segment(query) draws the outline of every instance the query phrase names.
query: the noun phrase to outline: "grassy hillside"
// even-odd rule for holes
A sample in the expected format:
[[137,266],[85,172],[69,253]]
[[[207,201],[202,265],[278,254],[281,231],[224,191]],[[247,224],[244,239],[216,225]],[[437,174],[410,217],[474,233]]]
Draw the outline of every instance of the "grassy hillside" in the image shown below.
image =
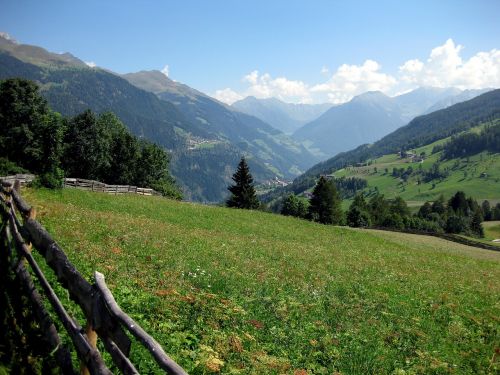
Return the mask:
[[[412,150],[418,155],[424,152],[428,156],[422,163],[413,163],[407,158],[400,158],[396,153],[388,154],[372,160],[369,166],[343,168],[333,174],[337,177],[356,177],[365,178],[368,182],[367,192],[376,188],[387,197],[400,196],[414,206],[418,206],[428,200],[434,200],[441,194],[448,198],[460,190],[480,201],[487,199],[494,204],[500,201],[500,154],[496,153],[483,152],[472,156],[439,162],[441,170],[449,169],[449,176],[441,180],[435,179],[428,182],[422,181],[422,176],[414,175],[406,181],[392,175],[393,167],[398,169],[411,167],[415,171],[421,170],[429,171],[434,163],[441,161],[442,151],[432,154],[433,148],[448,141],[449,137]],[[479,132],[485,125],[481,125],[468,131],[472,132]],[[500,123],[497,119],[494,124]]]
[[407,150],[421,147],[477,126],[483,122],[497,120],[500,116],[500,88],[481,95],[475,98],[432,113],[415,118],[411,122],[372,144],[362,145],[353,150],[341,153],[312,167],[304,174],[296,178],[292,184],[267,194],[264,199],[269,202],[286,195],[291,192],[298,193],[314,186],[316,178],[323,174],[329,174],[344,167],[397,152],[402,149]]
[[[38,209],[38,218],[60,243],[76,266],[90,279],[94,269],[103,272],[119,304],[144,326],[189,373],[276,374],[369,374],[445,374],[493,374],[500,369],[499,361],[492,358],[500,340],[499,324],[500,308],[500,253],[471,248],[434,238],[403,234],[332,227],[270,214],[204,206],[152,197],[107,195],[66,189],[61,191],[27,190],[22,194]],[[139,371],[151,373],[151,361],[142,360]],[[135,352],[134,357],[147,358]]]

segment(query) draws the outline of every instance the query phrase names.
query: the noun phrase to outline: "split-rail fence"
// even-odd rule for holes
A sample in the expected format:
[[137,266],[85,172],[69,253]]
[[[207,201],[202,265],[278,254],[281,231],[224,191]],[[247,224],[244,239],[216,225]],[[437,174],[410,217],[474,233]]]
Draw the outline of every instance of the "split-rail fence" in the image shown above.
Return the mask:
[[[66,188],[79,188],[77,189],[114,194],[119,194],[132,193],[142,195],[154,195],[158,196],[162,194],[153,189],[128,185],[110,185],[99,181],[77,178],[64,178],[63,185]],[[35,178],[36,176],[32,174],[18,174],[0,177],[0,180],[13,183],[18,180],[23,185],[31,183]]]
[[[121,310],[107,286],[103,275],[96,271],[94,283],[89,283],[71,263],[62,249],[46,230],[36,219],[36,210],[25,202],[20,193],[20,181],[13,182],[0,180],[0,213],[2,218],[0,250],[4,250],[9,254],[3,254],[2,259],[7,259],[7,264],[2,266],[14,274],[30,303],[46,342],[52,352],[63,374],[76,374],[71,358],[71,353],[63,344],[53,319],[59,320],[73,344],[73,349],[81,362],[80,374],[112,374],[97,347],[97,339],[102,340],[103,347],[109,353],[113,363],[122,374],[139,374],[129,357],[132,342],[131,335],[148,350],[161,369],[170,374],[180,375],[187,373],[165,353],[162,347],[131,318]],[[39,252],[55,274],[59,283],[68,291],[70,297],[81,309],[86,320],[83,328],[69,313],[57,295],[32,254],[33,249]],[[41,295],[46,297],[54,313],[49,313]],[[41,290],[35,286],[32,274],[36,277]],[[28,266],[32,269],[29,273]]]

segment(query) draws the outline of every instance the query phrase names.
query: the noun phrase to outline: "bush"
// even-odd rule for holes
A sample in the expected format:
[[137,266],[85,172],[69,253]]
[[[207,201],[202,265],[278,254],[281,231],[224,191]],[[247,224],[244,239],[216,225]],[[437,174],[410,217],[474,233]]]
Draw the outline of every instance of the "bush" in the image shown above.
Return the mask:
[[59,189],[63,187],[64,178],[64,174],[63,170],[59,168],[55,168],[54,171],[48,172],[38,175],[32,184],[36,187],[44,187],[52,189]]

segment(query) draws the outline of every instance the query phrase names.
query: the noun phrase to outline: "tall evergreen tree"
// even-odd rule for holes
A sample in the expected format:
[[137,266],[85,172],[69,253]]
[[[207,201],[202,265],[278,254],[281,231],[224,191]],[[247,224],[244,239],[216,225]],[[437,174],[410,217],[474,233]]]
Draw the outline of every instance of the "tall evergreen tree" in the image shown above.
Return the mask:
[[228,187],[228,190],[232,193],[226,203],[227,207],[231,207],[245,209],[257,209],[260,204],[253,185],[253,177],[251,176],[249,168],[244,157],[242,157],[240,161],[237,169],[232,178],[235,184]]
[[482,203],[481,207],[483,214],[484,220],[487,221],[493,220],[492,219],[492,210],[490,204],[488,200],[484,200]]
[[341,201],[337,190],[335,186],[332,182],[321,176],[314,189],[310,200],[309,213],[312,220],[325,224],[339,224],[342,218]]

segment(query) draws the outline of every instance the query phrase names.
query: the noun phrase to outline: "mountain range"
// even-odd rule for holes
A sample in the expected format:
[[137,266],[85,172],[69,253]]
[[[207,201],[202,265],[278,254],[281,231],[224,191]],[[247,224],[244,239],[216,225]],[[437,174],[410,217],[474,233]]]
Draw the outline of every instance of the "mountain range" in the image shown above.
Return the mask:
[[220,202],[227,194],[226,188],[231,181],[231,176],[241,155],[247,156],[257,182],[276,177],[294,178],[318,160],[302,146],[268,124],[256,118],[235,110],[202,93],[169,79],[158,71],[142,72],[124,76],[98,68],[91,67],[69,54],[53,54],[39,47],[19,44],[4,37],[0,37],[0,79],[15,77],[27,78],[38,82],[44,95],[53,109],[67,116],[72,116],[89,108],[96,112],[113,111],[134,134],[155,141],[172,152],[172,174],[182,186],[187,199],[208,202]]
[[240,111],[256,117],[268,123],[277,129],[287,134],[291,134],[307,123],[316,119],[327,110],[334,105],[329,103],[319,104],[298,104],[286,103],[276,98],[258,99],[252,96],[249,96],[244,99],[235,102],[231,106]]
[[321,105],[291,104],[284,103],[275,98],[265,99],[258,99],[254,97],[248,97],[233,104],[235,108],[259,118],[287,133],[292,133],[292,138],[303,144],[310,152],[323,159],[351,149],[366,143],[371,143],[390,133],[420,115],[429,113],[475,97],[492,89],[470,90],[463,91],[457,88],[422,87],[394,97],[390,97],[380,92],[368,92],[354,97],[351,101],[339,105],[325,104]]
[[294,180],[292,184],[268,194],[264,199],[270,201],[283,196],[291,192],[300,193],[314,186],[318,176],[331,174],[342,168],[359,163],[365,163],[370,160],[389,154],[394,154],[402,150],[409,150],[424,146],[467,130],[484,122],[500,119],[500,89],[495,89],[482,94],[470,100],[458,103],[446,108],[424,115],[416,117],[406,125],[401,127],[372,144],[364,144],[348,151],[340,153],[333,157],[317,164],[311,168],[305,173]]
[[420,88],[392,98],[380,92],[368,92],[357,96],[348,102],[340,105],[324,104],[317,105],[285,103],[275,98],[263,99],[248,97],[229,106],[184,84],[175,81],[158,71],[143,71],[121,75],[101,68],[91,67],[70,53],[55,54],[40,47],[20,44],[0,32],[0,79],[20,77],[36,81],[52,108],[66,116],[72,116],[89,109],[99,113],[113,111],[135,135],[152,140],[170,151],[172,173],[183,189],[186,199],[205,202],[221,202],[227,195],[227,187],[231,182],[231,176],[241,156],[246,156],[256,181],[261,182],[278,177],[289,179],[295,178],[319,161],[341,153],[338,160],[344,160],[343,152],[353,149],[366,150],[358,145],[374,142],[427,114],[473,98],[487,90],[461,90],[454,88]]

